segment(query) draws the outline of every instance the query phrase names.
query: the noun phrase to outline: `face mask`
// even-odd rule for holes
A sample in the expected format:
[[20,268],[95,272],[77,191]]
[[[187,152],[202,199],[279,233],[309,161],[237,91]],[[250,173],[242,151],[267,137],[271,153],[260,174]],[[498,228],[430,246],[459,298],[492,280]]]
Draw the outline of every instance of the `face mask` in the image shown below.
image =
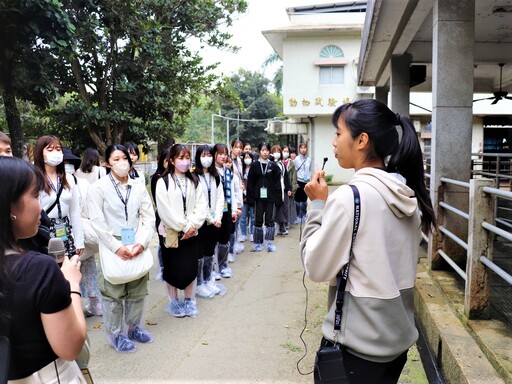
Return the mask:
[[200,159],[202,167],[205,168],[209,168],[211,165],[213,161],[213,158],[211,157],[201,157]]
[[65,164],[65,172],[71,174],[73,174],[75,172],[75,168],[73,164]]
[[252,163],[252,159],[248,158],[249,159],[244,159],[244,164],[247,165],[251,165]]
[[279,160],[280,158],[280,156],[281,154],[277,152],[272,154],[275,161]]
[[63,159],[63,153],[57,151],[47,152],[46,157],[45,164],[47,164],[51,166],[57,166],[62,163]]
[[176,169],[183,173],[184,173],[189,170],[190,166],[190,160],[177,160],[176,159],[175,164]]
[[289,153],[287,152],[283,152],[282,155],[283,155],[283,159],[285,159],[285,160],[289,157]]
[[122,161],[113,165],[112,168],[113,172],[118,176],[122,178],[127,177],[130,169],[130,165],[128,161]]

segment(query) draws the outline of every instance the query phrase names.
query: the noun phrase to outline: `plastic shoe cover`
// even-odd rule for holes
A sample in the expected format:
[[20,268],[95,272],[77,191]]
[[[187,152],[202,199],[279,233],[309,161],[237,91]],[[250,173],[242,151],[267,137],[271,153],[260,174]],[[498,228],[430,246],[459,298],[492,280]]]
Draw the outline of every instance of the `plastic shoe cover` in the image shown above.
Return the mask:
[[266,246],[267,253],[268,252],[276,252],[277,249],[275,244],[273,242],[269,241]]
[[236,260],[236,255],[233,253],[229,253],[228,256],[227,261],[230,263],[234,263]]
[[155,280],[160,282],[164,282],[163,277],[163,269],[161,266],[158,270],[158,272],[156,276],[155,275]]
[[134,352],[136,349],[136,345],[124,335],[123,334],[119,334],[112,342],[112,347],[118,352],[125,353]]
[[221,278],[221,274],[217,271],[213,271],[212,273],[212,277],[213,276],[215,280],[220,280]]
[[84,308],[84,314],[86,317],[97,316],[102,316],[102,307],[101,298],[95,297],[91,297],[89,298],[89,302]]
[[140,343],[150,343],[154,341],[154,337],[153,336],[149,331],[145,330],[138,326],[133,327],[133,328],[128,330],[128,338],[131,340],[136,341]]
[[202,284],[197,286],[195,290],[195,296],[200,298],[207,299],[211,298],[215,296],[215,292],[213,292],[207,284],[208,283],[204,283]]
[[220,271],[222,279],[223,278],[231,278],[233,276],[232,269],[229,267],[225,267]]
[[247,239],[246,235],[240,235],[238,239],[239,242],[241,243],[246,241]]
[[187,298],[186,297],[184,302],[185,310],[185,315],[191,317],[196,317],[199,315],[199,311],[194,300]]
[[251,251],[252,250],[254,252],[261,252],[263,248],[262,249],[262,244],[254,244],[253,243]]
[[178,300],[171,300],[168,305],[165,309],[165,311],[169,313],[173,316],[179,318],[185,317],[185,310],[184,303]]
[[214,279],[210,279],[206,284],[207,289],[211,292],[212,292],[214,296],[217,295],[219,295],[221,292],[221,288],[220,288],[218,283],[216,283]]
[[245,248],[244,245],[238,242],[236,242],[234,246],[234,251],[236,254],[240,254],[240,253],[244,252]]
[[224,296],[227,292],[227,289],[222,283],[218,282],[213,282],[214,285],[215,283],[215,287],[221,291],[217,294],[220,296]]

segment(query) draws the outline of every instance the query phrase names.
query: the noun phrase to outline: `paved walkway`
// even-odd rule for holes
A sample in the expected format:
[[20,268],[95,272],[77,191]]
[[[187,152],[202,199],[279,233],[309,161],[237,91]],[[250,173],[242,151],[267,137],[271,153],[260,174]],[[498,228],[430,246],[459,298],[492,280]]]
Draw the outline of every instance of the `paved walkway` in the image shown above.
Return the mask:
[[[139,345],[137,352],[130,354],[118,354],[108,345],[102,329],[102,318],[93,316],[87,320],[88,330],[91,341],[91,354],[90,369],[96,384],[109,383],[291,383],[313,383],[312,375],[300,375],[297,370],[297,362],[304,353],[304,346],[299,337],[304,325],[306,294],[303,284],[303,271],[298,252],[299,227],[294,225],[287,237],[277,239],[278,252],[274,253],[254,253],[247,251],[239,255],[236,262],[232,265],[234,278],[221,280],[229,290],[225,296],[207,300],[198,299],[198,307],[201,313],[197,318],[175,319],[163,310],[167,301],[163,284],[154,280],[156,271],[152,269],[146,312],[146,327],[155,335],[155,342],[148,345]],[[307,346],[307,357],[299,364],[302,372],[311,372],[315,352],[320,338],[320,326],[326,311],[326,285],[309,282],[306,277],[308,292],[308,325],[304,335]],[[413,348],[399,383],[427,383],[425,375],[417,350]],[[244,243],[249,248],[251,243]]]

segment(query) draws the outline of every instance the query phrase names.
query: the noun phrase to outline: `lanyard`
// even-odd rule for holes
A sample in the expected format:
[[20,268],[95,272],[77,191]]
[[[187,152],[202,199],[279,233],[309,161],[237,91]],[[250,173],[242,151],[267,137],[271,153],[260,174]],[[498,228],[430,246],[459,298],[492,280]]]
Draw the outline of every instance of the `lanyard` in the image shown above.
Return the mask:
[[183,187],[175,174],[172,175],[176,185],[180,188],[182,196],[183,208],[184,213],[186,216],[186,204],[187,184],[187,179],[185,176],[185,183],[184,187]]
[[128,212],[127,205],[131,191],[131,185],[127,185],[127,189],[126,198],[123,198],[123,197],[111,173],[109,173],[110,178],[119,198],[123,204],[124,205],[125,217],[127,224],[128,222]]
[[211,208],[211,174],[208,173],[209,179],[209,181],[207,181],[206,175],[202,174],[205,183],[207,187],[208,195],[208,207]]
[[59,174],[58,176],[57,174],[57,186],[54,185],[53,182],[49,176],[47,176],[48,179],[50,183],[50,185],[53,191],[57,194],[56,201],[57,206],[58,210],[58,215],[59,219],[62,219],[62,212],[60,202],[60,196],[59,192],[62,187],[62,186]]
[[265,169],[263,169],[263,166],[261,160],[260,162],[260,166],[262,174],[262,176],[265,176],[268,168],[269,163],[267,163],[269,162],[265,163]]

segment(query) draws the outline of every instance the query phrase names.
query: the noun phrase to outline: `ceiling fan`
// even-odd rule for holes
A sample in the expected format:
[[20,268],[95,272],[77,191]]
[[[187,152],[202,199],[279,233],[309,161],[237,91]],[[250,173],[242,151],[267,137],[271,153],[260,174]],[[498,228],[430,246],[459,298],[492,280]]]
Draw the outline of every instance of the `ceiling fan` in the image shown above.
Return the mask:
[[512,100],[512,96],[507,96],[509,92],[503,91],[502,90],[502,74],[503,66],[506,64],[502,63],[499,63],[500,69],[500,82],[499,91],[497,91],[493,92],[493,96],[492,97],[484,98],[473,100],[473,102],[484,100],[495,100],[490,104],[492,105],[496,104],[499,101],[503,99],[507,99]]

